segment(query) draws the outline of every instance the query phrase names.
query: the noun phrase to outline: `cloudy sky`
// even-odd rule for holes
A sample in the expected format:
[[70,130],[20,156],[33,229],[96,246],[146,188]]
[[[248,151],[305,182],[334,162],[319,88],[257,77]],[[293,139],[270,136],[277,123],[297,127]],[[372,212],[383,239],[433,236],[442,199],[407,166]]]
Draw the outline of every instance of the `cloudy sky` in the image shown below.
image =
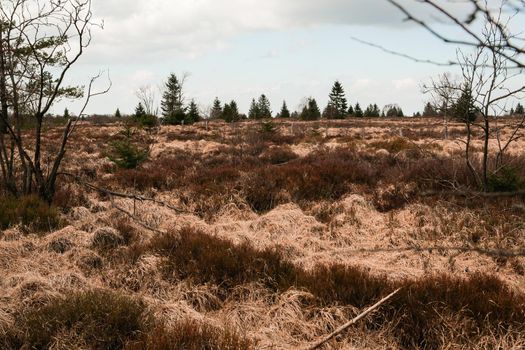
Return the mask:
[[[236,100],[242,112],[247,112],[251,99],[264,93],[269,97],[274,111],[278,111],[284,99],[295,110],[307,96],[314,96],[323,108],[334,80],[342,81],[350,102],[365,106],[370,103],[384,104],[399,103],[408,114],[420,110],[428,97],[421,95],[421,84],[446,69],[434,66],[414,63],[351,40],[355,37],[418,57],[446,61],[455,57],[455,47],[443,44],[414,24],[403,22],[403,15],[385,0],[140,0],[93,0],[96,19],[104,21],[104,30],[94,30],[93,42],[69,78],[72,83],[84,84],[100,70],[108,70],[113,84],[111,90],[107,95],[94,99],[88,109],[88,113],[113,113],[118,107],[124,113],[131,113],[138,102],[135,92],[139,87],[147,85],[160,87],[170,73],[189,74],[185,87],[187,98],[193,98],[204,109],[210,106],[215,96],[224,101]],[[405,0],[412,10],[421,12],[413,0]],[[63,110],[64,102],[56,107],[56,112]]]

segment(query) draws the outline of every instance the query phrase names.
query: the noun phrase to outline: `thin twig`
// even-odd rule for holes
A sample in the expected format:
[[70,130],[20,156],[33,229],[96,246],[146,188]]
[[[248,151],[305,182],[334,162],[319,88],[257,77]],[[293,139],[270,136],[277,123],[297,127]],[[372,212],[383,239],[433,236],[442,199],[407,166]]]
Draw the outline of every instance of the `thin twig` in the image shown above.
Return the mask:
[[345,324],[326,337],[312,345],[304,349],[307,350],[314,350],[318,348],[333,338],[337,335],[341,333],[376,309],[397,294],[402,288],[399,288],[370,307],[356,317]]

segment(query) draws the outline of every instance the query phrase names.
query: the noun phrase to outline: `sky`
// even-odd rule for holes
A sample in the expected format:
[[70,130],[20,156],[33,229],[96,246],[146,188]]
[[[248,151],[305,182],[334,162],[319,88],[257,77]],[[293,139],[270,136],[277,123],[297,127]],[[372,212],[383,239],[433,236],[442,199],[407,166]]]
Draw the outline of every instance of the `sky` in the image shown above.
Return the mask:
[[[398,103],[408,115],[421,110],[430,97],[422,94],[421,85],[442,72],[455,70],[450,68],[418,63],[382,51],[355,41],[354,37],[417,57],[445,61],[456,58],[456,47],[444,44],[413,23],[407,23],[400,12],[385,0],[147,0],[93,0],[93,11],[96,21],[104,24],[102,29],[94,29],[91,44],[67,78],[70,84],[86,85],[91,77],[101,71],[107,72],[113,84],[109,92],[92,100],[86,112],[90,114],[113,114],[118,107],[123,114],[132,113],[138,102],[136,91],[143,86],[151,86],[155,91],[159,103],[163,85],[169,74],[188,75],[184,88],[187,101],[194,99],[203,111],[208,110],[216,96],[223,102],[236,100],[241,111],[247,113],[251,100],[263,94],[269,97],[274,112],[278,112],[284,99],[291,110],[297,110],[307,97],[315,97],[322,108],[326,105],[331,87],[337,79],[342,83],[350,103],[359,102],[362,107],[375,102],[381,107],[391,103]],[[446,32],[454,31],[437,18],[427,15],[422,7],[412,0],[402,0],[415,12],[433,21]],[[72,101],[62,101],[53,110],[59,114],[67,105],[71,113],[79,111],[79,104]],[[99,80],[99,89],[108,82],[106,78]]]

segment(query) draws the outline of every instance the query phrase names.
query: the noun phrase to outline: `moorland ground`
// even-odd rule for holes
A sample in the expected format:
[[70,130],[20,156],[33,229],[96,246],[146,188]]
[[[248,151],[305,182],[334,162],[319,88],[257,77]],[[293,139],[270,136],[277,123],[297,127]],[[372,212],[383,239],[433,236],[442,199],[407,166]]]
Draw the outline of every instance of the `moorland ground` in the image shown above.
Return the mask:
[[[473,193],[458,195],[458,189],[476,189],[464,161],[464,125],[451,122],[448,140],[444,140],[441,120],[404,118],[306,122],[285,120],[228,124],[218,121],[187,126],[163,126],[152,130],[134,129],[133,144],[149,148],[149,158],[135,169],[121,169],[111,159],[114,142],[122,139],[123,123],[81,122],[73,135],[52,208],[43,207],[33,197],[20,200],[5,198],[0,219],[0,348],[165,349],[278,349],[301,348],[327,334],[396,288],[403,287],[399,294],[360,323],[324,346],[331,349],[378,348],[516,349],[525,347],[525,266],[523,217],[525,209],[521,196],[489,197]],[[506,158],[512,169],[490,179],[495,191],[522,187],[525,176],[525,141],[521,139],[512,145]],[[57,148],[61,128],[48,127],[44,139],[46,151],[52,154]],[[481,134],[476,136],[472,149],[479,157],[482,146]]]

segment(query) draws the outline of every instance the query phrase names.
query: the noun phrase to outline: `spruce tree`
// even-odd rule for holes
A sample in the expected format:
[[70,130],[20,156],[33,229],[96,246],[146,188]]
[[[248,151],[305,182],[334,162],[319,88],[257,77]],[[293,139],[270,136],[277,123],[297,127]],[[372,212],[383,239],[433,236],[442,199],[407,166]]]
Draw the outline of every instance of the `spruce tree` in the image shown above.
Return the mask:
[[65,108],[63,116],[64,119],[68,119],[70,118],[70,114],[68,109],[66,108]]
[[323,112],[322,117],[326,119],[340,119],[340,111],[336,108],[332,102],[329,102]]
[[260,119],[260,112],[258,103],[254,100],[256,99],[252,99],[252,101],[249,111],[248,119]]
[[237,104],[233,99],[229,104],[225,104],[221,118],[225,120],[225,121],[229,123],[237,121],[240,119]]
[[363,117],[363,112],[359,104],[360,103],[356,103],[354,110],[354,115],[359,118]]
[[184,120],[186,125],[187,124],[192,124],[199,121],[200,119],[200,115],[198,107],[194,100],[193,99],[190,103],[188,113],[187,112],[186,117]]
[[176,75],[172,73],[169,77],[165,85],[165,91],[162,98],[161,104],[162,114],[165,119],[166,123],[171,124],[179,124],[186,119],[185,110],[183,104],[182,85],[179,81]]
[[117,118],[121,118],[122,116],[121,117],[121,113],[118,107],[117,109],[114,116]]
[[525,111],[523,105],[520,104],[522,103],[518,103],[515,109],[514,113],[518,115],[522,115],[525,114]]
[[280,112],[279,115],[280,118],[290,118],[290,111],[288,109],[285,101],[283,101],[283,104]]
[[259,98],[257,104],[258,104],[259,114],[259,119],[271,118],[272,114],[269,100],[268,99],[263,93]]
[[135,112],[134,117],[138,120],[142,119],[146,114],[145,110],[141,102],[139,102],[139,103],[135,109]]
[[346,116],[348,105],[342,85],[339,81],[336,81],[333,86],[330,95],[329,93],[329,98],[330,102],[329,102],[332,106],[337,112],[334,118],[341,119]]
[[348,111],[348,115],[349,115],[353,116],[354,114],[354,109],[352,105],[349,105]]
[[316,101],[314,98],[309,98],[307,103],[304,107],[300,115],[300,119],[305,120],[316,120],[320,118],[321,114]]
[[455,117],[460,121],[466,123],[472,123],[477,119],[477,115],[472,96],[471,92],[467,89],[465,89],[460,96],[456,102],[452,107]]
[[213,119],[217,119],[221,118],[223,111],[220,100],[216,97],[214,101],[212,109],[210,113],[210,118]]

